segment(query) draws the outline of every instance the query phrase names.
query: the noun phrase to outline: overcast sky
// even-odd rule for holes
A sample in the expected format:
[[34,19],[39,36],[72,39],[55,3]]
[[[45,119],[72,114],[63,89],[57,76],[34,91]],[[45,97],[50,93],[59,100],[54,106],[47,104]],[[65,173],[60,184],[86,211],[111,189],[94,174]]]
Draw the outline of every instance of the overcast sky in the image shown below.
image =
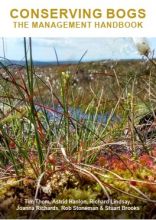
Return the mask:
[[[33,59],[39,61],[56,61],[55,53],[53,48],[55,48],[57,52],[60,61],[73,60],[79,60],[83,53],[88,50],[87,54],[85,55],[84,60],[91,60],[114,59],[123,59],[136,58],[140,58],[140,55],[138,54],[134,44],[132,38],[33,38]],[[5,46],[5,54],[8,59],[18,60],[22,60],[24,56],[23,42],[23,38],[4,38]],[[147,39],[152,50],[156,49],[156,38],[149,38]],[[4,56],[3,49],[2,38],[0,38],[0,56]]]

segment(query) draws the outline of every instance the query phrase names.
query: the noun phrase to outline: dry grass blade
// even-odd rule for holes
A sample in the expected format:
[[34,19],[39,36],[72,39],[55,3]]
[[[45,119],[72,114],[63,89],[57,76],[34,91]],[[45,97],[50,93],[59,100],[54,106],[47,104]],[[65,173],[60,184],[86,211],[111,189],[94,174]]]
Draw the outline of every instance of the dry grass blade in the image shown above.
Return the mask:
[[58,142],[58,144],[60,147],[62,154],[63,155],[65,160],[66,160],[66,162],[73,166],[75,169],[76,167],[77,172],[78,170],[79,172],[89,176],[90,177],[92,177],[101,187],[104,192],[104,193],[109,200],[110,198],[110,197],[107,191],[107,187],[105,187],[102,183],[96,176],[86,169],[82,168],[82,167],[71,162],[68,158],[66,154],[66,152],[63,146]]

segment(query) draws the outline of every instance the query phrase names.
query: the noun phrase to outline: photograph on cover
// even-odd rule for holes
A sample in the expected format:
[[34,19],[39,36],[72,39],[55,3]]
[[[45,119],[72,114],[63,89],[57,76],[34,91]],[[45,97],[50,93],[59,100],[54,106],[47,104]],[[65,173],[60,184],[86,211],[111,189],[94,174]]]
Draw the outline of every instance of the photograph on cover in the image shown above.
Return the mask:
[[123,38],[0,38],[0,45],[0,218],[49,219],[140,219],[156,218],[156,122],[156,61],[155,56],[156,38]]

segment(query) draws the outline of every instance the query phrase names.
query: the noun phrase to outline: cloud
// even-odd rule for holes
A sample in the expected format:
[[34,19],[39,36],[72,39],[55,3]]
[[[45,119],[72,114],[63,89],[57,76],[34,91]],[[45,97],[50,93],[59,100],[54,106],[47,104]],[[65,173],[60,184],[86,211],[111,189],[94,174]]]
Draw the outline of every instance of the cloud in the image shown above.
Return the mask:
[[88,50],[88,54],[87,52],[85,59],[102,59],[106,58],[108,59],[112,58],[113,59],[122,58],[126,57],[131,54],[131,55],[134,54],[134,48],[129,38],[44,38],[38,39],[34,38],[33,41],[34,46],[36,46],[42,48],[46,48],[52,51],[54,47],[60,56],[60,59],[68,59],[66,60],[72,59],[76,60],[80,58],[85,51]]
[[[87,50],[89,50],[84,58],[86,60],[91,60],[114,59],[121,59],[134,58],[138,58],[141,56],[137,52],[133,42],[132,38],[123,38],[118,38],[32,38],[33,52],[33,56],[34,60],[55,61],[56,59],[54,51],[54,47],[56,50],[60,61],[61,60],[79,60],[83,53]],[[22,59],[24,55],[23,42],[23,38],[6,38],[5,40],[6,54],[8,58],[13,59]],[[154,49],[156,47],[156,38],[150,38],[149,41]],[[2,45],[0,42],[0,55],[2,56],[3,52],[2,49]]]
[[69,38],[49,39],[44,38],[40,40],[38,40],[38,46],[51,48],[55,47],[59,54],[60,52],[60,57],[64,56],[69,58],[72,57],[72,59],[78,59],[84,52],[84,51],[88,50],[88,52],[85,58],[88,59],[118,59],[131,58],[135,58],[138,54],[137,50],[132,39],[133,38]]

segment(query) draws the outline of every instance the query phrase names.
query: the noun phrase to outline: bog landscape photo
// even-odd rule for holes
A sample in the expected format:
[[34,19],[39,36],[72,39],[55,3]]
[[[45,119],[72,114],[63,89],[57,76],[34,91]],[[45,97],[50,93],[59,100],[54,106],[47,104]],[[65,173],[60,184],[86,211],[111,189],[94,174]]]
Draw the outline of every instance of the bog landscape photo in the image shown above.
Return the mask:
[[156,38],[123,38],[0,38],[0,45],[0,218],[48,219],[156,219],[156,61],[155,56]]

